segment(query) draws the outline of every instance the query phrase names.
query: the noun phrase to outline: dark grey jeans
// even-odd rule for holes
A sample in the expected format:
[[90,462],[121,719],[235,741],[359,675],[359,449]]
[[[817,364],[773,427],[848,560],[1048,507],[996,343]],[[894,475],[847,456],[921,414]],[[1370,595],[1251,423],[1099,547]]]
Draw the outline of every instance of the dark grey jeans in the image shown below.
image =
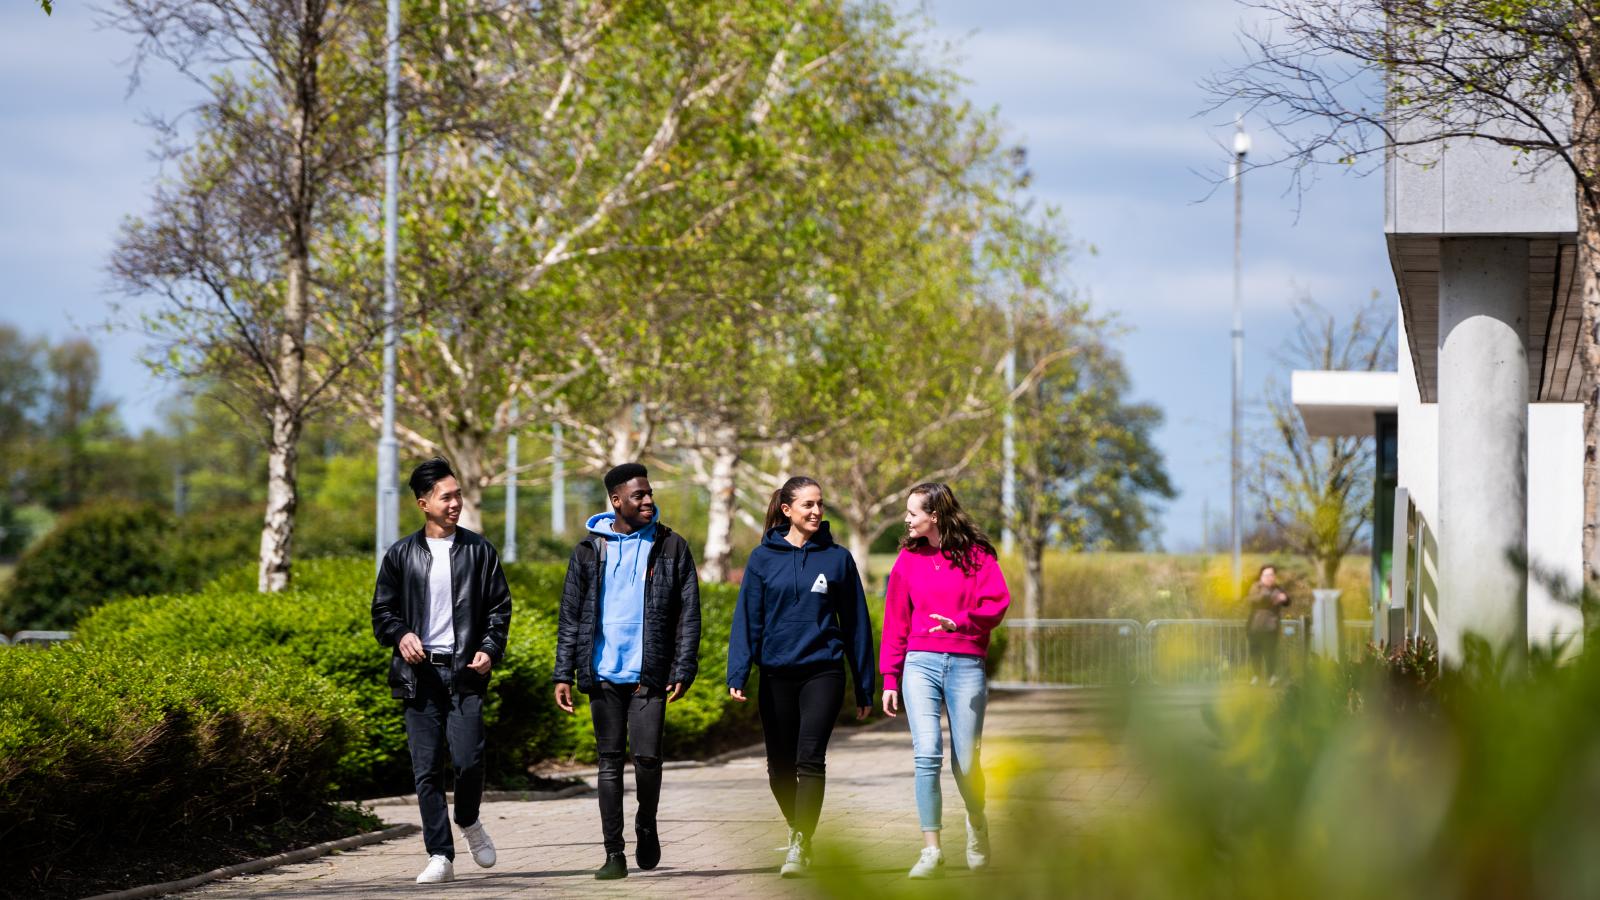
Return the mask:
[[448,667],[425,664],[415,666],[417,677],[417,697],[404,701],[404,717],[427,853],[454,859],[454,845],[448,817],[444,781],[447,755],[455,771],[455,823],[464,827],[477,822],[484,783],[484,732],[481,695],[456,693],[452,688],[452,673]]
[[616,684],[598,680],[589,701],[596,739],[598,762],[598,796],[605,849],[608,854],[622,852],[625,847],[623,832],[623,771],[627,750],[631,748],[634,765],[637,800],[636,827],[654,831],[661,787],[662,735],[664,725],[665,695],[659,690],[641,689],[635,684]]

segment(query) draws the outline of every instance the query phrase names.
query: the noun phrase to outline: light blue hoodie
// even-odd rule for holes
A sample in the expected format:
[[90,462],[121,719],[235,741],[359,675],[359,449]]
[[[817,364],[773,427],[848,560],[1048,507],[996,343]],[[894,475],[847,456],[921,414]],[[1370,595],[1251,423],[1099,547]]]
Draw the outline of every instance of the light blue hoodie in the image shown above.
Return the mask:
[[657,507],[656,516],[648,526],[630,534],[620,534],[614,531],[615,513],[607,512],[592,516],[587,523],[589,531],[607,541],[606,554],[602,568],[601,628],[594,645],[593,670],[598,679],[618,684],[631,684],[639,681],[642,665],[642,631],[644,608],[644,584],[660,511]]

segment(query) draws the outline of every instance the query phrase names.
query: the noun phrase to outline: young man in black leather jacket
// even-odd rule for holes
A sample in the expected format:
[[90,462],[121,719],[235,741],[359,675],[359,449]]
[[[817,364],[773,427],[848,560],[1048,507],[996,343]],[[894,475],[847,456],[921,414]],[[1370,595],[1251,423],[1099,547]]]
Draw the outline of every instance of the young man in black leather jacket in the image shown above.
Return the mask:
[[643,869],[654,869],[661,857],[655,821],[661,785],[661,741],[666,704],[682,697],[697,674],[700,626],[698,577],[687,542],[660,522],[645,466],[631,463],[615,467],[604,478],[612,510],[589,519],[590,535],[577,545],[570,558],[560,607],[554,676],[556,705],[573,714],[572,684],[588,695],[599,759],[599,801],[607,860],[594,877],[613,880],[628,875],[622,821],[622,772],[626,748],[632,750],[637,792],[635,862]]
[[401,700],[429,862],[417,879],[418,884],[453,881],[454,844],[446,808],[444,773],[447,754],[455,769],[455,822],[461,827],[477,865],[490,868],[496,861],[495,849],[478,816],[484,780],[484,727],[481,707],[491,669],[504,655],[512,609],[511,596],[495,549],[481,536],[457,525],[463,504],[461,489],[446,460],[436,457],[416,467],[409,482],[427,522],[422,529],[391,545],[381,564],[372,601],[373,630],[379,644],[394,648],[388,678],[393,696]]

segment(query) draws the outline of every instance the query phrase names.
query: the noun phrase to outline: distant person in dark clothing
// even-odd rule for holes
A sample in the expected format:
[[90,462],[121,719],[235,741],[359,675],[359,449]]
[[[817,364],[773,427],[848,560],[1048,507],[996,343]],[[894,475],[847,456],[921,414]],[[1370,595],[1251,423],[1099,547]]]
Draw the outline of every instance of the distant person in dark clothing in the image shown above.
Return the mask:
[[1255,684],[1264,676],[1270,685],[1276,683],[1277,652],[1283,613],[1291,600],[1278,584],[1275,566],[1267,564],[1260,569],[1257,581],[1250,589],[1246,599],[1248,610],[1246,626],[1249,656],[1254,672],[1250,683]]

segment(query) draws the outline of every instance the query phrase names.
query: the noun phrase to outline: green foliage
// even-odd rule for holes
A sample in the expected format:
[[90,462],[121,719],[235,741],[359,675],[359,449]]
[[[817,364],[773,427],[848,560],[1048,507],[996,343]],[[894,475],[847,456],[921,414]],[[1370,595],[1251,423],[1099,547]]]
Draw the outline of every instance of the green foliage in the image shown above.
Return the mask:
[[175,647],[158,655],[70,643],[47,649],[19,648],[0,653],[0,836],[8,856],[7,890],[48,880],[78,857],[155,844],[188,834],[237,831],[317,814],[334,795],[336,763],[367,724],[342,693],[292,659]]
[[[69,628],[86,610],[115,597],[196,591],[220,573],[255,557],[262,521],[257,509],[222,509],[178,518],[159,507],[114,501],[82,508],[64,517],[59,525],[20,558],[11,588],[0,603],[0,625],[9,630],[24,628]],[[314,511],[297,535],[297,546],[305,557],[345,555],[370,548],[370,525],[365,510]]]
[[[303,562],[291,590],[270,596],[254,593],[254,567],[233,571],[197,594],[129,599],[106,604],[79,624],[79,637],[90,646],[109,646],[146,654],[192,651],[234,652],[293,662],[325,678],[349,705],[359,710],[367,727],[348,744],[337,768],[341,790],[345,795],[368,796],[409,792],[410,774],[400,704],[391,697],[386,679],[390,649],[378,646],[371,634],[369,611],[374,567],[367,559],[323,559]],[[493,674],[485,707],[491,783],[505,787],[520,787],[532,765],[554,758],[594,759],[593,736],[585,708],[570,718],[558,712],[551,697],[556,615],[565,566],[546,564],[513,564],[506,567],[515,605],[506,658]],[[670,706],[667,724],[667,753],[680,757],[692,756],[753,735],[754,712],[726,702],[722,687],[726,645],[736,593],[731,587],[703,586],[702,673],[688,696]]]
[[[876,870],[882,861],[826,847],[831,865],[816,869],[821,894],[836,897],[1038,897],[1074,897],[1220,900],[1430,898],[1585,898],[1600,895],[1600,823],[1592,813],[1600,799],[1600,720],[1592,714],[1600,698],[1600,657],[1591,654],[1561,666],[1554,651],[1535,652],[1520,675],[1512,655],[1469,640],[1464,665],[1438,676],[1425,669],[1430,647],[1411,647],[1389,659],[1373,656],[1340,666],[1312,667],[1304,681],[1283,692],[1241,687],[1221,692],[1199,709],[1175,707],[1172,694],[1129,695],[1057,745],[985,743],[985,768],[996,797],[1003,797],[995,873],[935,884],[865,883],[860,872]],[[1062,771],[1076,769],[1145,784],[1135,800],[1091,804],[1099,811],[1039,799],[1062,796]]]
[[1,611],[5,628],[68,628],[82,611],[109,597],[191,586],[175,584],[171,521],[157,508],[115,503],[80,511],[66,517],[55,530],[20,559]]

